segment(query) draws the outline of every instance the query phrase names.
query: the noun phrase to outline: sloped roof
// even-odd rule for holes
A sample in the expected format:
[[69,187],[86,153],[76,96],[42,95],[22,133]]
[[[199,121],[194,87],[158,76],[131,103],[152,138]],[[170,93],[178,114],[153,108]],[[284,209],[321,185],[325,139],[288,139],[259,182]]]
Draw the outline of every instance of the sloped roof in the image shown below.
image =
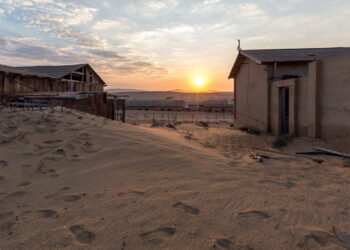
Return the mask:
[[232,69],[230,73],[229,78],[235,78],[239,70],[241,64],[245,57],[252,60],[258,64],[262,64],[278,62],[308,62],[322,59],[328,57],[340,55],[350,53],[350,47],[339,47],[337,48],[315,48],[293,49],[278,49],[256,50],[240,50]]
[[72,72],[77,70],[83,67],[88,64],[79,64],[75,65],[70,65],[50,66],[31,66],[17,67],[19,68],[32,71],[35,72],[52,76],[60,78],[62,78],[68,75]]
[[6,65],[0,65],[0,72],[13,73],[13,74],[26,75],[32,76],[41,77],[58,78],[57,77],[51,76],[46,74],[35,72],[28,70],[20,68],[8,66]]

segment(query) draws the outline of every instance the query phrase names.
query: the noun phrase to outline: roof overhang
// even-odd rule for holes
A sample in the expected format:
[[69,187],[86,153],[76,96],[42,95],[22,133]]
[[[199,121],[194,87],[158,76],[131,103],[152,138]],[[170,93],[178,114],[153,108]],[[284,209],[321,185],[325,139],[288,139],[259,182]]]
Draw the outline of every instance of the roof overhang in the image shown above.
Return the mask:
[[294,60],[290,59],[286,60],[266,60],[262,61],[250,55],[244,51],[240,50],[237,56],[233,66],[229,75],[228,79],[232,79],[236,78],[237,75],[244,60],[247,58],[260,65],[263,64],[285,63],[300,63],[304,62],[306,63],[311,62],[316,60],[314,58],[310,58],[309,60],[304,59],[302,60],[298,59]]

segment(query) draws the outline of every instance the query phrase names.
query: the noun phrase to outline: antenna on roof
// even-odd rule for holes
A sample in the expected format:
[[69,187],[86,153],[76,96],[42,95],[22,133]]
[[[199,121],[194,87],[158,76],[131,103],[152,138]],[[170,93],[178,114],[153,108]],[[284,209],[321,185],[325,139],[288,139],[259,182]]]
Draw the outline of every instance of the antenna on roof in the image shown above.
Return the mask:
[[237,48],[239,52],[241,49],[241,42],[239,38],[238,40],[238,47]]

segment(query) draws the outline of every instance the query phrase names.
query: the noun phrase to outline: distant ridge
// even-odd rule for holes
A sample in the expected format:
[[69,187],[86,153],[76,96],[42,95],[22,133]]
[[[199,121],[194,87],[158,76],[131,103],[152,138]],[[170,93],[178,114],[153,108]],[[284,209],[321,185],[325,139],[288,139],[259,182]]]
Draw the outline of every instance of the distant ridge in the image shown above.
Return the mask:
[[107,92],[147,92],[146,90],[136,89],[125,89],[117,88],[115,89],[106,89]]

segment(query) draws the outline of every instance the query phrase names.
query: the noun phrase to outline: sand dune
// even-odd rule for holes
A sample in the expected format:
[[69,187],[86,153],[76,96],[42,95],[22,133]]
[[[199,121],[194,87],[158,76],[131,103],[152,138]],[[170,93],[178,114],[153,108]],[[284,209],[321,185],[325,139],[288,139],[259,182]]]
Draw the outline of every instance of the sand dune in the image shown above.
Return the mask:
[[[347,161],[333,156],[316,156],[326,162],[319,164],[311,159],[295,156],[268,155],[282,158],[257,162],[248,157],[252,147],[269,147],[271,138],[267,136],[254,136],[230,129],[214,128],[207,129],[192,125],[181,125],[174,131],[163,128],[151,128],[124,124],[65,110],[51,114],[39,111],[17,112],[0,109],[0,249],[241,249],[350,249],[350,169]],[[324,142],[298,139],[285,149],[286,153],[309,149]],[[191,132],[191,140],[185,138]]]

